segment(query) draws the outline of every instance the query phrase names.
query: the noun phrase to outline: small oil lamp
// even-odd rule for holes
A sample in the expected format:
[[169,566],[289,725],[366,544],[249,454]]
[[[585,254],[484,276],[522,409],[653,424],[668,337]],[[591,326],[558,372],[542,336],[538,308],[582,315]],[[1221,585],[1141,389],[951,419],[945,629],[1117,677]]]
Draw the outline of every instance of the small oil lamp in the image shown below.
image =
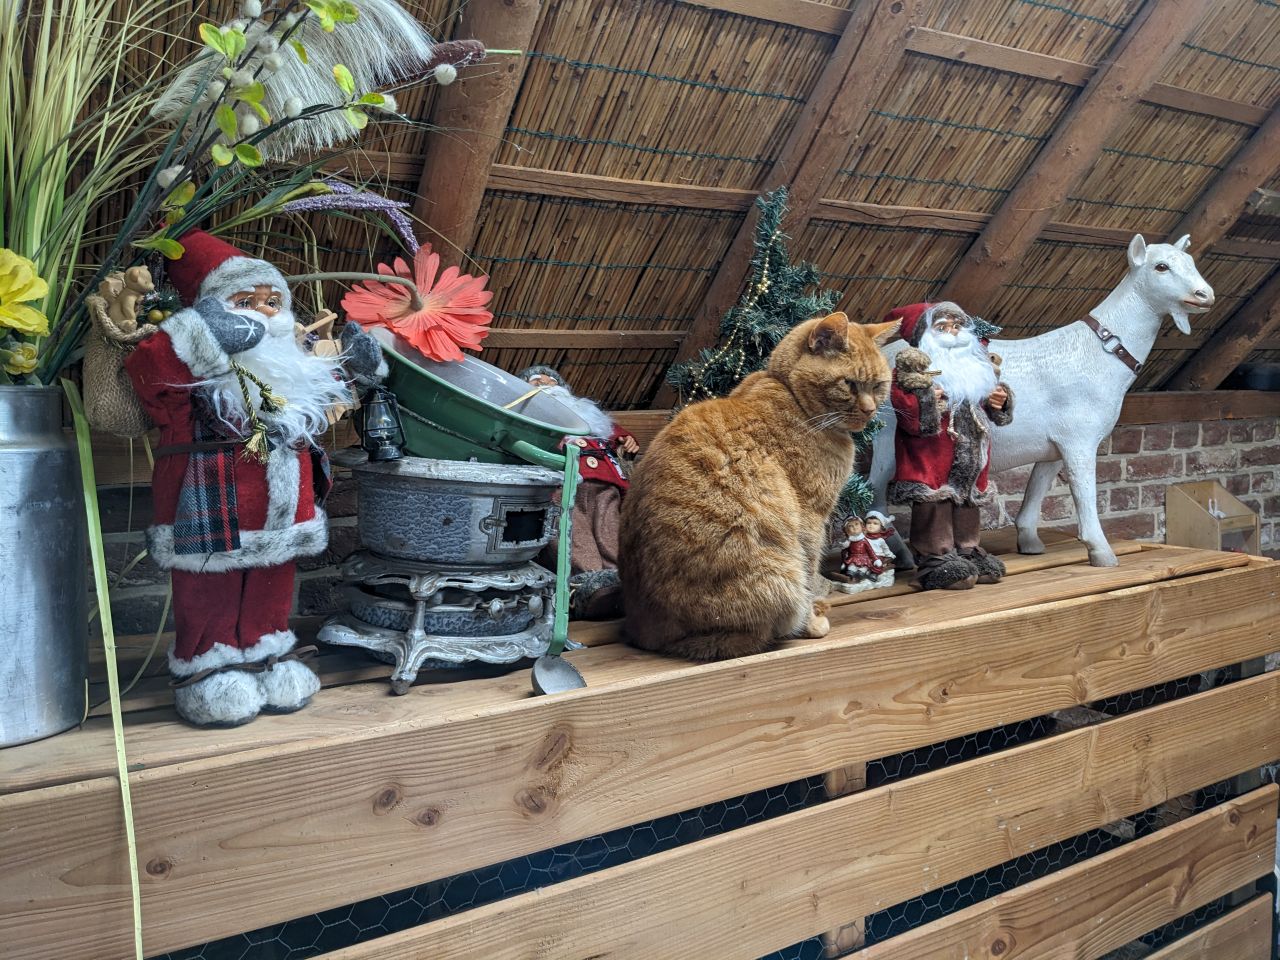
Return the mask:
[[367,452],[371,462],[398,460],[402,457],[402,450],[405,440],[402,424],[395,395],[389,390],[381,386],[375,386],[368,391],[362,399],[356,419],[356,428],[361,441],[361,448]]

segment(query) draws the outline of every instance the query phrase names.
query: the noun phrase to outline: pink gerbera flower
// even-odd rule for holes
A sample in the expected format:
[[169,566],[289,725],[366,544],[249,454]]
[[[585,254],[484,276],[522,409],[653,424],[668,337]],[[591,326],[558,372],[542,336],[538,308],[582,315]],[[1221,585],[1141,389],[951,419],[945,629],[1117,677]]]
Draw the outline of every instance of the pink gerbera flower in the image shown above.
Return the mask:
[[383,275],[394,275],[413,280],[418,291],[421,306],[415,305],[413,293],[404,285],[363,280],[343,297],[342,306],[348,317],[364,325],[383,326],[402,336],[427,357],[437,360],[463,360],[462,349],[479,349],[494,316],[483,307],[492,299],[492,292],[484,289],[488,275],[476,277],[462,273],[452,265],[440,273],[440,256],[432,252],[430,244],[425,244],[415,253],[413,273],[401,258],[395,260],[394,269],[379,263],[378,272]]

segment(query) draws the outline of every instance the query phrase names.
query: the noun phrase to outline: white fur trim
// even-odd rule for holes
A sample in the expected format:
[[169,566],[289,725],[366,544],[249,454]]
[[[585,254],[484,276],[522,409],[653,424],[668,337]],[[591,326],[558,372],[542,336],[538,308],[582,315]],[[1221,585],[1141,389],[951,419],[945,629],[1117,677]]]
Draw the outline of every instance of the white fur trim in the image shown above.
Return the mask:
[[282,292],[285,309],[291,309],[291,297],[287,282],[279,270],[265,261],[247,257],[232,257],[225,261],[205,276],[199,288],[199,297],[214,297],[222,301],[238,292],[250,290],[259,285],[268,285]]
[[228,373],[231,368],[230,358],[213,338],[206,323],[197,311],[189,307],[175,313],[163,323],[162,331],[169,336],[176,355],[190,370],[196,380],[206,380]]
[[300,494],[300,456],[305,455],[289,447],[279,446],[269,452],[266,467],[266,474],[268,493],[268,504],[265,528],[269,530],[284,530],[293,526]]
[[240,531],[241,545],[239,549],[219,553],[177,555],[174,551],[173,525],[169,524],[153,526],[148,531],[148,544],[152,558],[163,569],[176,569],[192,572],[224,572],[230,570],[279,565],[303,556],[312,556],[323,552],[328,542],[327,516],[317,506],[315,518],[277,530]]
[[297,638],[292,630],[285,630],[266,634],[255,644],[247,648],[239,648],[216,642],[210,650],[189,660],[176,659],[171,645],[168,656],[170,673],[178,677],[190,676],[205,670],[241,663],[253,663],[265,660],[271,656],[280,656],[291,651],[297,643]]
[[188,722],[198,726],[234,726],[247,722],[257,716],[266,701],[255,674],[233,671],[212,675],[192,685],[176,689],[174,693],[177,712]]

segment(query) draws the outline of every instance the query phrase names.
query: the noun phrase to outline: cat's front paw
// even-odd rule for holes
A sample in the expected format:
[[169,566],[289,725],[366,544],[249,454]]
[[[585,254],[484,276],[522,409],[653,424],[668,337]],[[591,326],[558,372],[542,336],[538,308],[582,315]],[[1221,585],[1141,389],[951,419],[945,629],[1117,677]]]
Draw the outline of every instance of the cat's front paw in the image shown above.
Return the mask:
[[815,614],[810,619],[804,630],[803,636],[808,639],[821,639],[829,634],[831,627],[830,621],[826,616]]

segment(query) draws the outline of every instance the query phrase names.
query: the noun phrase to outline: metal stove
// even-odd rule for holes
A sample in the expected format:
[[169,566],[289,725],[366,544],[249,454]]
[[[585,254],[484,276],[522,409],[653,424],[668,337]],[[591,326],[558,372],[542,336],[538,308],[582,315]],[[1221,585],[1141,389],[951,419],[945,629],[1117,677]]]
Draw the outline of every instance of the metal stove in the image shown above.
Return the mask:
[[547,653],[554,624],[555,575],[533,560],[556,533],[560,510],[556,497],[563,475],[541,467],[403,457],[397,461],[353,465],[359,493],[358,528],[362,549],[347,558],[342,567],[348,611],[329,620],[318,634],[322,642],[363,648],[396,666],[390,680],[393,693],[404,694],[423,667],[450,667],[472,662],[509,663]]

